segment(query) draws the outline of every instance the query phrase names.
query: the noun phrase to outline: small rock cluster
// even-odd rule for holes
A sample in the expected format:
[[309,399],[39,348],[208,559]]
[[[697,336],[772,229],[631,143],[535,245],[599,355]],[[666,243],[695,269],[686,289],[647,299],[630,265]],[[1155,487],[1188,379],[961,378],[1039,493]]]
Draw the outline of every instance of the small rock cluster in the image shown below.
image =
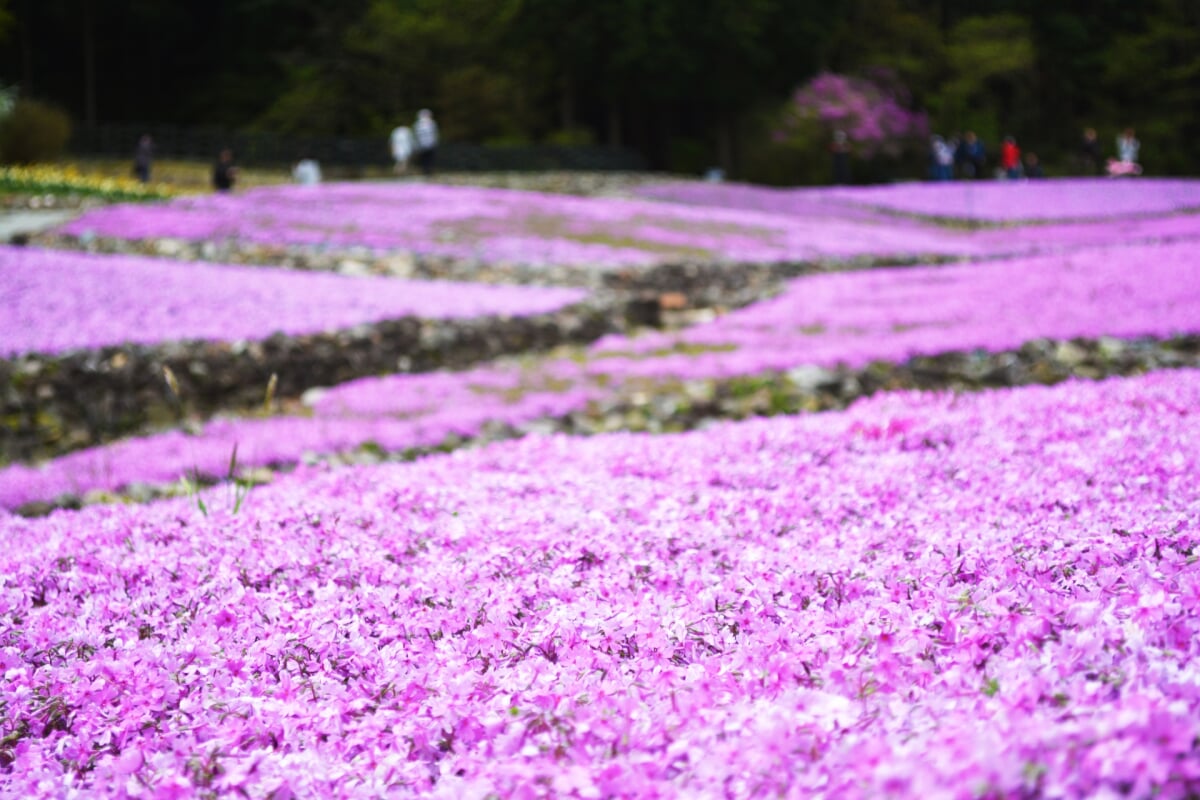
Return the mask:
[[882,391],[921,390],[973,391],[1033,385],[1051,385],[1073,378],[1097,379],[1140,374],[1156,370],[1200,366],[1200,336],[1192,335],[1163,340],[1148,338],[1121,340],[1112,338],[1032,341],[1015,350],[992,352],[982,350],[949,352],[933,356],[919,356],[899,364],[878,361],[864,368],[803,366],[786,372],[720,379],[634,384],[587,411],[557,420],[537,421],[531,429],[589,434],[620,430],[660,432],[700,428],[723,420],[845,408],[856,400]]

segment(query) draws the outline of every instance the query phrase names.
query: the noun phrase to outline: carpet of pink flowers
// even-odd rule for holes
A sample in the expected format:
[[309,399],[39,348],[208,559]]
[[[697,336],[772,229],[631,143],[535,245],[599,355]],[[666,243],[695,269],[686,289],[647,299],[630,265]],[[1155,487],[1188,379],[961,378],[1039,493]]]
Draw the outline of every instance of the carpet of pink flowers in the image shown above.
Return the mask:
[[[242,465],[279,463],[371,442],[396,451],[578,410],[626,381],[728,377],[810,365],[857,364],[969,348],[1007,350],[1035,338],[1170,336],[1199,330],[1198,214],[1196,181],[1018,183],[785,192],[718,186],[648,188],[658,200],[593,200],[421,185],[286,187],[151,207],[108,207],[81,217],[76,234],[247,240],[290,246],[396,248],[490,260],[616,267],[683,255],[773,260],[806,257],[1025,254],[1017,259],[796,279],[779,297],[677,334],[605,339],[581,357],[361,380],[326,392],[304,417],[212,420],[197,437],[177,431],[71,454],[44,467],[8,466],[0,483],[0,798],[457,797],[1198,798],[1200,781],[1200,370],[1175,370],[1113,380],[984,392],[882,394],[839,412],[758,420],[674,435],[541,436],[394,465],[300,468],[248,493],[231,485],[156,504],[95,506],[28,520],[1,510],[59,494],[223,471],[236,444]],[[442,300],[409,283],[317,275],[185,265],[0,249],[1,339],[12,353],[108,345],[113,324],[202,338],[214,308],[235,308],[213,336],[257,338],[267,318],[317,331],[359,323],[414,306],[424,313],[534,313],[574,301],[578,293],[452,287]],[[991,209],[972,219],[1111,220],[963,231],[887,216],[879,211],[938,216],[967,202]]]
[[685,259],[763,261],[803,260],[824,257],[899,253],[913,255],[947,250],[958,253],[969,247],[935,228],[829,217],[810,219],[736,208],[701,208],[635,199],[570,197],[523,191],[406,183],[354,184],[261,188],[234,195],[188,198],[157,206],[134,204],[109,206],[86,213],[62,228],[68,234],[134,239],[233,240],[267,245],[330,248],[364,247],[379,251],[403,250],[429,255],[533,265],[552,265],[609,269]]
[[412,316],[434,319],[466,318],[496,315],[529,315],[553,311],[584,299],[581,290],[545,287],[492,286],[479,284],[417,281],[299,272],[293,270],[177,262],[130,256],[104,256],[0,246],[0,358],[29,352],[52,353],[125,344],[149,344],[190,339],[225,341],[263,340],[278,332],[291,335],[343,330],[359,325]]
[[1172,178],[1148,178],[1136,181],[1077,178],[1036,181],[967,181],[893,184],[876,186],[775,189],[737,185],[710,185],[693,183],[651,184],[637,190],[641,196],[691,204],[760,210],[806,216],[850,216],[863,219],[876,210],[936,218],[972,220],[998,223],[1061,220],[1118,219],[1130,216],[1200,211],[1200,180]]
[[488,425],[520,426],[536,419],[570,414],[610,395],[629,380],[732,378],[806,366],[865,365],[873,361],[903,362],[911,357],[978,348],[992,352],[1015,349],[1034,339],[1169,337],[1200,332],[1200,258],[1193,246],[1178,243],[1074,250],[1068,254],[935,267],[888,269],[795,278],[781,295],[674,334],[606,337],[592,346],[583,362],[560,358],[530,366],[484,366],[460,372],[387,376],[357,380],[332,389],[315,406],[313,416],[209,422],[197,436],[172,431],[72,453],[40,466],[13,465],[0,469],[0,509],[139,483],[171,483],[186,474],[224,475],[235,445],[243,466],[295,463],[307,453],[333,454],[371,442],[389,451],[433,447],[451,436],[474,437]]
[[[1054,251],[1085,245],[1200,238],[1200,214],[1181,213],[1200,207],[1200,180],[1148,180],[1136,182],[1064,180],[783,190],[720,184],[672,183],[640,187],[638,198],[567,197],[532,192],[412,183],[328,184],[317,187],[266,187],[231,195],[182,198],[163,205],[125,204],[91,210],[62,228],[62,232],[86,238],[224,240],[270,246],[327,249],[365,248],[378,252],[402,251],[494,263],[598,269],[625,268],[679,260],[798,261],[983,257]],[[913,219],[901,219],[891,212],[989,222],[1058,220],[1060,224],[980,230],[949,229]]]
[[206,515],[188,500],[61,512],[40,520],[0,517],[0,674],[0,795],[18,797],[613,797],[1189,797],[1200,791],[1200,568],[1200,372],[1179,370],[1135,378],[969,395],[883,395],[838,413],[755,421],[676,436],[537,437],[403,465],[298,473],[256,493],[236,514],[221,487],[209,493]]
[[[898,363],[917,355],[934,355],[951,350],[1005,351],[1039,338],[1158,337],[1200,332],[1200,252],[1190,243],[1076,249],[1068,253],[936,267],[899,268],[811,276],[793,280],[782,295],[673,334],[657,333],[633,339],[613,335],[597,343],[593,350],[613,356],[597,363],[596,368],[623,375],[727,376],[790,368],[802,364],[862,366],[874,360]],[[680,345],[712,349],[706,352],[675,352]]]
[[1025,181],[964,181],[830,189],[830,195],[858,205],[932,217],[944,217],[1006,222],[1049,220],[1107,219],[1139,214],[1156,214],[1200,210],[1200,182],[1193,179],[1151,178],[1130,182],[1087,178],[1034,182],[1035,190]]

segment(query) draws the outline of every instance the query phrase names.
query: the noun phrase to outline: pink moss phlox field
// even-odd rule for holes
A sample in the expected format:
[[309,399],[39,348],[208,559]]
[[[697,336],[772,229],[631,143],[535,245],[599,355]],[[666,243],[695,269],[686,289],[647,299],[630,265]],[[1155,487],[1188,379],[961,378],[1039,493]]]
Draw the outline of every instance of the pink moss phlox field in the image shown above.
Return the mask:
[[1127,181],[1098,178],[1065,178],[1036,181],[962,181],[831,189],[832,195],[861,205],[926,216],[970,219],[1002,222],[1114,218],[1126,216],[1200,210],[1200,179],[1143,178]]
[[876,209],[939,218],[1000,222],[1106,219],[1200,210],[1200,181],[1193,179],[1170,179],[1150,178],[1128,181],[1101,179],[1072,178],[1034,181],[968,181],[894,184],[874,186],[779,189],[739,185],[671,183],[645,185],[635,191],[641,196],[676,202],[719,207],[752,209],[806,216],[850,216],[867,220]]
[[411,315],[439,319],[507,315],[530,315],[553,311],[584,299],[582,290],[418,281],[299,272],[293,270],[190,263],[130,256],[104,256],[0,246],[0,357],[29,352],[50,353],[131,343],[148,344],[189,339],[229,341],[266,339],[275,333],[302,334],[332,331]]
[[[364,248],[378,252],[403,251],[496,263],[575,267],[602,270],[683,260],[709,260],[778,262],[870,258],[970,257],[1025,253],[1136,240],[1200,238],[1200,215],[1121,219],[1118,224],[1061,225],[1001,231],[956,230],[882,214],[871,208],[876,193],[918,205],[938,191],[971,194],[936,196],[947,217],[976,218],[976,204],[999,203],[1038,218],[1042,208],[1050,218],[1109,216],[1125,213],[1148,214],[1187,205],[1193,182],[1078,182],[1044,181],[1015,184],[973,183],[970,188],[940,189],[919,184],[865,189],[770,189],[732,185],[671,183],[638,189],[645,199],[571,197],[523,191],[415,184],[329,184],[318,187],[268,187],[237,194],[186,198],[162,205],[114,205],[88,212],[62,228],[67,234],[135,239],[233,240],[281,247]],[[1093,214],[1088,201],[1108,209],[1106,214]]]
[[392,453],[437,446],[451,437],[471,438],[490,427],[518,427],[536,420],[567,415],[609,395],[610,391],[589,380],[584,365],[565,359],[543,362],[528,370],[516,365],[478,367],[462,371],[404,374],[356,380],[325,390],[313,404],[313,416],[281,416],[262,419],[221,418],[209,421],[195,434],[176,430],[130,438],[64,455],[38,466],[15,464],[0,469],[0,508],[15,509],[32,502],[126,488],[135,484],[165,484],[192,477],[225,478],[235,447],[241,467],[295,464],[308,455],[329,455],[370,444]]
[[[1064,251],[1085,247],[1200,240],[1200,213],[1138,215],[1086,221],[1045,223],[1034,225],[964,229],[935,228],[914,219],[881,217],[879,212],[835,194],[836,189],[778,189],[732,184],[669,183],[649,184],[638,189],[639,195],[670,202],[709,207],[754,210],[794,216],[810,224],[858,223],[853,229],[843,230],[843,239],[821,245],[826,257],[833,258],[869,254],[884,243],[870,240],[877,230],[907,230],[911,238],[923,231],[926,239],[924,254],[948,257],[1000,257]],[[1012,199],[1023,207],[1042,207],[1041,190],[1048,182],[1023,182],[1011,190],[1024,195]],[[1126,184],[1116,183],[1092,187],[1099,196],[1106,197]],[[949,212],[946,217],[961,216]]]
[[677,333],[605,337],[591,346],[587,360],[555,359],[524,367],[513,365],[483,366],[465,371],[366,378],[332,388],[314,404],[314,416],[268,420],[224,420],[210,423],[196,436],[170,432],[80,451],[35,468],[15,464],[0,471],[0,506],[11,507],[95,489],[115,490],[135,482],[170,482],[188,473],[223,476],[235,443],[243,466],[294,462],[307,453],[329,454],[372,442],[389,450],[430,447],[450,436],[475,436],[489,424],[517,425],[582,410],[632,378],[710,379],[752,375],[810,365],[862,367],[873,361],[902,362],[914,356],[975,349],[1005,351],[1037,339],[1169,337],[1200,332],[1200,260],[1192,246],[1173,244],[1081,250],[1062,255],[927,268],[885,269],[797,278],[782,295]]
[[[1006,350],[1038,338],[1161,337],[1200,332],[1200,256],[1194,246],[1178,243],[1076,250],[1065,254],[971,264],[821,275],[795,279],[782,295],[674,334],[658,333],[636,338],[609,336],[594,344],[594,351],[634,357],[597,360],[592,368],[612,374],[718,377],[790,368],[801,364],[861,366],[876,360],[900,362],[917,355],[933,355],[950,350]],[[681,346],[702,351],[655,356]]]
[[[307,456],[335,454],[370,444],[390,453],[434,447],[453,437],[472,438],[489,426],[518,426],[535,420],[566,415],[603,396],[599,389],[584,387],[566,391],[530,392],[510,401],[501,397],[459,394],[422,404],[418,412],[392,409],[371,416],[284,416],[256,419],[218,419],[210,421],[195,435],[176,430],[130,438],[61,456],[37,467],[16,464],[0,469],[0,508],[16,509],[30,502],[122,489],[137,484],[169,484],[184,478],[226,479],[233,452],[241,468],[296,464]],[[403,395],[385,394],[397,405],[407,405]],[[423,375],[412,375],[413,383],[420,383]]]
[[604,797],[1188,797],[1200,790],[1200,571],[1195,565],[1200,528],[1200,373],[1190,370],[970,395],[880,395],[845,412],[753,421],[677,436],[540,437],[398,465],[298,474],[257,491],[236,514],[223,488],[207,493],[207,515],[191,499],[59,513],[37,520],[0,516],[0,673],[0,795],[18,797]]
[[196,241],[230,239],[277,246],[364,247],[378,251],[399,250],[484,261],[608,269],[690,259],[753,261],[792,261],[872,255],[972,254],[972,250],[955,236],[931,226],[878,224],[857,219],[803,219],[790,215],[738,209],[693,207],[644,200],[570,197],[532,192],[468,187],[382,183],[263,188],[237,194],[186,198],[163,205],[117,205],[89,211],[61,229],[67,234],[135,239],[170,237]]

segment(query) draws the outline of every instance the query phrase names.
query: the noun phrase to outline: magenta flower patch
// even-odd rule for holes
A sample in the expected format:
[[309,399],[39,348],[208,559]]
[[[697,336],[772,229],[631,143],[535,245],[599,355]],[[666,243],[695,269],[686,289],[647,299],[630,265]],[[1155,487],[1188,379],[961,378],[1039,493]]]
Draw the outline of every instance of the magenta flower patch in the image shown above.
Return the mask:
[[1129,181],[1102,179],[1071,178],[1034,181],[968,181],[896,184],[871,186],[782,189],[720,184],[676,183],[640,187],[637,194],[670,201],[727,208],[753,208],[808,216],[853,215],[861,218],[882,211],[936,218],[999,222],[1087,220],[1108,220],[1200,210],[1200,181],[1193,179],[1148,178]]
[[1126,181],[1097,178],[1071,178],[1029,182],[1019,181],[964,181],[830,189],[831,195],[859,205],[927,216],[1006,222],[1047,220],[1103,219],[1200,210],[1200,181],[1191,179],[1149,178]]
[[[161,205],[116,205],[89,211],[61,229],[67,234],[134,239],[228,240],[284,247],[328,249],[366,248],[377,252],[400,251],[490,263],[606,269],[685,261],[791,262],[869,258],[969,257],[1028,253],[1079,246],[1200,237],[1200,217],[1147,217],[1200,205],[1200,181],[1125,182],[1042,181],[1037,183],[875,187],[777,190],[737,186],[680,183],[640,188],[642,195],[668,201],[575,197],[509,190],[414,184],[329,184],[318,187],[269,187],[238,194],[185,198]],[[879,213],[878,208],[907,213],[980,220],[1110,218],[1120,223],[1052,226],[1013,231],[953,229]]]
[[1200,703],[1200,573],[1194,564],[1200,531],[1200,372],[1178,371],[1135,378],[968,395],[906,394],[879,397],[843,412],[729,425],[680,436],[543,437],[403,465],[300,473],[260,490],[235,514],[222,488],[206,494],[207,515],[189,498],[143,506],[94,507],[33,521],[0,515],[0,673],[0,794],[19,797],[244,795],[254,797],[498,796],[1185,797],[1196,791]]
[[855,254],[936,253],[946,246],[936,229],[869,227],[853,220],[831,223],[735,209],[693,208],[640,200],[571,197],[519,191],[415,184],[360,184],[260,188],[240,194],[183,199],[164,205],[118,205],[90,211],[63,228],[64,233],[134,239],[169,237],[195,241],[228,239],[268,245],[331,248],[363,247],[379,251],[405,250],[426,255],[531,265],[559,265],[605,269],[684,260],[786,261]]
[[528,367],[486,366],[459,372],[361,379],[333,388],[315,405],[313,417],[212,421],[196,436],[173,432],[128,440],[67,455],[39,467],[16,465],[0,470],[0,506],[15,508],[32,501],[143,482],[167,483],[195,471],[208,475],[223,475],[235,444],[242,464],[249,466],[297,462],[307,453],[334,453],[372,442],[388,450],[431,447],[451,436],[475,436],[489,424],[519,426],[539,418],[570,414],[604,398],[629,379],[695,379],[728,378],[806,366],[865,365],[873,361],[902,362],[914,356],[975,349],[997,352],[1037,339],[1169,337],[1200,332],[1200,261],[1191,245],[1173,244],[1080,250],[1060,255],[939,267],[893,269],[811,276],[794,280],[782,295],[677,333],[606,337],[593,345],[583,363],[567,359],[543,361]]
[[933,355],[950,350],[1005,350],[1039,338],[1170,336],[1200,332],[1200,257],[1192,244],[1177,244],[1081,249],[1064,254],[939,267],[876,270],[805,277],[793,281],[782,295],[675,334],[655,334],[636,338],[610,336],[597,343],[594,350],[633,358],[609,358],[595,363],[594,369],[617,375],[676,375],[682,377],[708,377],[750,374],[807,364],[860,366],[875,360],[898,362],[917,355]]
[[66,252],[0,247],[0,357],[30,352],[51,353],[124,344],[150,344],[187,339],[227,341],[266,339],[274,333],[301,334],[340,330],[363,324],[410,316],[439,319],[466,318],[493,315],[530,315],[553,311],[585,298],[581,290],[417,281],[298,272],[290,270],[189,263],[138,257],[98,256]]

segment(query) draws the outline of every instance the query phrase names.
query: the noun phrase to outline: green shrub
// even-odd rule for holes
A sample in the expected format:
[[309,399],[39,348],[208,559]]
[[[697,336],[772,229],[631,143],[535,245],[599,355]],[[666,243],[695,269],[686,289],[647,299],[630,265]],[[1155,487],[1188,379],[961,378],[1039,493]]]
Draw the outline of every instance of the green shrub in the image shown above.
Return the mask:
[[71,127],[69,117],[62,110],[41,102],[22,98],[17,100],[11,111],[0,124],[0,163],[30,163],[52,161],[61,155],[70,137]]
[[716,166],[717,159],[713,148],[701,140],[691,138],[675,137],[668,142],[667,154],[669,171],[680,174],[701,175],[708,169]]
[[832,166],[829,154],[819,147],[804,148],[767,141],[759,140],[750,143],[743,152],[739,179],[754,183],[776,186],[808,185],[829,183],[832,179]]
[[596,144],[594,133],[589,129],[582,127],[570,128],[555,130],[546,137],[546,144],[566,147],[579,146],[591,146]]

